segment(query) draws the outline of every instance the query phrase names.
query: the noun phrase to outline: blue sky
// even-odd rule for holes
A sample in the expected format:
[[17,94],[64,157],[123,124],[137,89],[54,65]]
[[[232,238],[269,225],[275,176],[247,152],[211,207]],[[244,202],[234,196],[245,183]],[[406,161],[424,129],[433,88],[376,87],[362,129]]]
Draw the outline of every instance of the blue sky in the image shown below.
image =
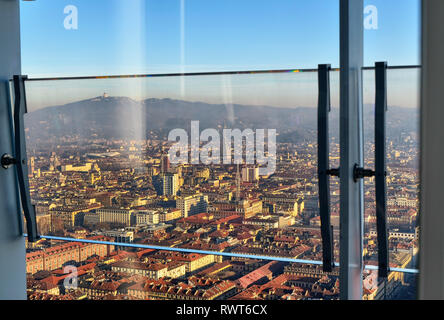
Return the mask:
[[[39,0],[31,2],[21,2],[22,34],[22,63],[23,73],[36,77],[151,73],[293,68],[314,68],[320,63],[331,63],[334,67],[339,65],[339,0],[140,0]],[[375,61],[386,60],[393,65],[419,63],[419,0],[366,0],[364,5],[374,5],[378,10],[378,30],[365,30],[365,65],[372,65]],[[75,5],[78,9],[78,30],[66,30],[63,23],[66,16],[63,11],[66,5]],[[180,10],[183,1],[184,11]]]

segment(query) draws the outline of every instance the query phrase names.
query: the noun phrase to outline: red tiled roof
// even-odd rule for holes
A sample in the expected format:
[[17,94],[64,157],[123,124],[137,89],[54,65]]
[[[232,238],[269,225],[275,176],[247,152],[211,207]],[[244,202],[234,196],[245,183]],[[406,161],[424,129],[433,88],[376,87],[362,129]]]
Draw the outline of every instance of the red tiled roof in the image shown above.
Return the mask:
[[273,272],[271,269],[272,266],[278,263],[279,262],[273,261],[272,261],[261,267],[238,279],[237,281],[239,285],[243,288],[246,288],[255,282],[262,278],[271,276]]
[[153,249],[143,249],[145,250],[141,250],[136,253],[138,259],[139,257],[139,259],[143,256],[147,254],[156,251]]

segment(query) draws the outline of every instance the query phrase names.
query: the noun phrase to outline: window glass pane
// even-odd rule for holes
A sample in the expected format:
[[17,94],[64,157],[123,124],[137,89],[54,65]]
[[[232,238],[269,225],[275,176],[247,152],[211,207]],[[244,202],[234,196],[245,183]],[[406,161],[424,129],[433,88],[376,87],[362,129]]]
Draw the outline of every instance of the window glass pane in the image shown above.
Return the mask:
[[[66,236],[69,229],[104,223],[103,228],[108,229],[165,223],[171,239],[157,240],[168,246],[177,246],[180,233],[172,237],[175,226],[167,223],[182,218],[189,219],[180,223],[194,226],[190,231],[201,240],[230,239],[229,235],[209,236],[209,230],[201,229],[209,220],[222,224],[243,225],[242,219],[249,219],[264,214],[263,221],[253,219],[248,227],[235,237],[246,238],[240,242],[249,242],[264,235],[256,235],[259,230],[294,224],[303,217],[304,210],[314,215],[317,207],[316,188],[316,151],[313,142],[316,137],[315,108],[291,108],[291,104],[279,108],[279,99],[286,103],[314,106],[317,88],[316,72],[298,73],[180,77],[125,79],[42,81],[27,81],[27,97],[29,112],[26,116],[31,178],[31,193],[39,209],[59,217],[66,216],[59,228],[52,227],[51,232]],[[264,129],[277,141],[276,160],[273,149],[262,169],[265,173],[259,175],[258,154],[247,164],[246,152],[254,151],[256,140],[245,140],[245,152],[233,144],[231,153],[245,158],[237,170],[234,157],[226,159],[225,143],[231,136],[224,137],[224,130],[237,129],[258,134],[257,130]],[[195,155],[191,143],[192,125],[204,147],[206,129],[215,129],[212,159],[204,159],[202,150]],[[174,132],[183,130],[185,137],[181,141],[184,149],[175,160],[169,148],[178,146]],[[287,246],[273,248],[277,256],[288,254]],[[250,253],[264,253],[264,247],[253,245]],[[88,99],[81,99],[95,92],[103,95]],[[52,101],[53,107],[41,107],[42,102]],[[69,101],[70,90],[79,101]],[[269,140],[264,136],[265,152]],[[279,213],[285,213],[286,217],[278,218]],[[146,236],[138,239],[144,242],[148,240]],[[275,107],[260,107],[274,103]],[[239,246],[241,250],[247,250],[248,246]],[[278,101],[265,101],[273,97]],[[278,204],[278,208],[265,204]],[[209,214],[201,216],[194,216],[205,212]],[[286,200],[278,197],[291,196]],[[193,241],[183,238],[184,243]],[[116,208],[106,211],[102,208]],[[94,210],[96,215],[87,213]],[[292,162],[301,163],[297,167]],[[310,209],[310,201],[315,205]]]
[[[417,268],[418,232],[417,222],[418,218],[419,148],[419,86],[420,68],[405,68],[401,69],[388,69],[387,74],[387,96],[388,110],[386,116],[387,127],[386,131],[387,199],[387,221],[389,232],[389,259],[391,268]],[[410,65],[416,66],[420,64],[420,0],[392,1],[366,0],[364,18],[364,65],[373,67],[376,61],[387,61],[389,66]],[[416,299],[416,274],[391,272],[387,281],[381,282],[376,279],[376,271],[368,271],[364,273],[364,299]],[[364,138],[365,166],[374,170],[374,134],[375,71],[366,69],[363,73],[364,93]],[[375,189],[374,178],[367,178],[365,184],[365,206],[364,263],[369,266],[377,267],[377,246],[375,214]]]
[[49,0],[21,2],[23,72],[30,76],[97,75],[112,74],[153,73],[292,68],[314,68],[321,63],[332,63],[336,68],[339,64],[339,1],[321,0],[312,1],[219,0],[210,1],[202,0],[133,0],[129,2],[125,0],[60,0],[56,2]]
[[420,10],[421,0],[393,0],[389,1],[379,0],[364,0],[364,64],[371,67],[377,61],[386,61],[391,65],[416,65],[420,64]]
[[[315,272],[317,280],[322,273],[317,266],[322,258],[322,247],[319,227],[316,137],[317,71],[292,70],[288,72],[227,75],[214,75],[72,80],[42,80],[26,82],[28,113],[25,117],[31,196],[37,212],[39,229],[42,234],[62,237],[95,239],[99,236],[108,241],[197,250],[205,252],[221,252],[250,257],[265,256],[288,259],[295,262],[314,261],[305,272]],[[245,139],[243,150],[239,145],[232,144],[233,158],[224,164],[224,130],[237,129],[244,133],[253,132],[255,155],[251,164],[246,163],[251,144]],[[205,164],[202,149],[206,142],[201,144],[199,162],[191,156],[192,125],[197,125],[203,141],[203,130],[213,129],[212,137],[217,144],[212,150],[213,163]],[[331,73],[332,93],[331,136],[332,164],[338,166],[338,71]],[[339,185],[337,179],[332,179],[333,224],[335,229],[335,259],[339,257],[338,237],[339,225]],[[184,163],[178,163],[169,151],[176,142],[174,130],[185,135]],[[332,298],[337,298],[337,268],[325,280],[332,285]],[[260,148],[264,148],[267,161],[259,165]],[[237,168],[233,155],[242,155],[244,160]],[[266,136],[260,141],[260,129],[265,129]],[[271,148],[275,129],[276,151]],[[313,299],[319,296],[314,288]],[[299,265],[285,262],[283,266]]]
[[[217,76],[27,82],[29,112],[27,133],[32,197],[37,207],[39,228],[42,233],[85,238],[100,232],[113,241],[143,243],[171,246],[218,250],[231,240],[230,228],[225,242],[218,223],[233,209],[220,204],[217,192],[208,193],[207,215],[165,227],[178,208],[182,212],[184,199],[169,199],[170,193],[177,193],[178,198],[206,188],[227,189],[233,200],[237,194],[236,165],[232,166],[216,178],[219,168],[200,164],[182,167],[189,180],[169,174],[174,165],[165,160],[167,134],[173,129],[189,129],[192,120],[199,120],[205,128],[263,128],[277,128],[277,173],[267,182],[250,183],[249,175],[256,176],[256,169],[240,168],[239,195],[262,201],[261,212],[237,225],[247,229],[260,224],[258,230],[235,236],[239,252],[315,260],[321,260],[317,191],[315,106],[317,99],[316,73],[232,75]],[[130,5],[125,1],[60,1],[56,3],[43,1],[22,4],[22,41],[24,73],[34,76],[51,76],[181,72],[315,67],[320,63],[338,64],[339,31],[338,5],[336,1],[290,1],[242,3],[238,1],[133,1]],[[389,70],[389,110],[400,108],[388,114],[388,210],[390,233],[391,263],[393,267],[415,267],[417,244],[417,162],[417,114],[418,70]],[[419,64],[419,0],[386,2],[367,0],[365,4],[365,65],[373,65],[374,61],[385,60],[392,64]],[[392,273],[383,293],[364,289],[367,298],[412,298],[415,291],[415,276]],[[372,100],[374,96],[372,71],[364,71],[366,162],[372,167]],[[375,257],[375,244],[370,203],[374,200],[370,180],[366,185],[365,262],[371,265]],[[332,73],[333,109],[331,115],[331,167],[338,167],[337,94],[338,74]],[[285,219],[278,218],[276,231],[269,229],[283,210],[290,216],[282,198],[290,192],[298,202],[292,226],[282,228]],[[339,185],[337,179],[332,178],[332,224],[337,227],[339,222]],[[88,224],[97,220],[97,210],[103,210],[104,203],[115,211],[99,212],[113,221],[94,231],[85,227],[85,216]],[[138,237],[134,227],[139,223],[162,226]],[[182,232],[188,223],[193,226],[186,242],[167,242]],[[213,235],[198,222],[199,218],[218,221]],[[129,222],[118,219],[128,207],[146,212],[129,213]],[[114,106],[100,113],[100,105],[112,102]],[[234,206],[235,213],[246,214],[246,208]],[[155,201],[142,197],[143,192],[155,195]],[[205,111],[205,106],[219,106],[219,110]],[[48,260],[49,269],[56,268],[56,262]],[[366,273],[364,287],[373,278]],[[339,255],[336,232],[335,258]],[[289,245],[287,236],[295,238],[295,243]],[[286,189],[290,181],[296,183],[294,188]],[[160,200],[162,212],[153,213],[157,208]],[[227,249],[236,252],[231,242]],[[264,217],[255,222],[256,215]],[[128,224],[129,229],[118,230]],[[223,193],[222,199],[231,197]]]
[[[392,69],[387,71],[388,110],[386,115],[387,127],[386,131],[387,157],[386,161],[387,169],[387,222],[389,234],[389,260],[391,268],[404,268],[413,269],[417,268],[418,246],[419,199],[418,195],[419,181],[419,68],[412,69]],[[384,299],[416,299],[416,274],[391,272],[386,283],[374,283],[369,291],[365,292],[365,297]],[[374,178],[366,180],[365,186],[365,245],[364,260],[367,265],[377,265],[377,251]],[[374,117],[375,75],[374,70],[366,70],[364,74],[365,120],[365,151],[366,167],[374,169]],[[376,271],[370,271],[365,275],[367,284],[376,275]]]

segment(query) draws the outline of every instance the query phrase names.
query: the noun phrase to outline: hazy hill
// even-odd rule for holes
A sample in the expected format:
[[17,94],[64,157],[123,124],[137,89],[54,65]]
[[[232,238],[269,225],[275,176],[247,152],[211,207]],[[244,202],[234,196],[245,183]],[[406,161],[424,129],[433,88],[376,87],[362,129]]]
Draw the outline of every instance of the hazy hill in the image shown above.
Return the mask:
[[[192,102],[169,99],[147,99],[140,102],[124,97],[98,97],[59,106],[43,108],[30,113],[26,117],[26,125],[29,129],[29,135],[32,139],[37,137],[43,139],[56,136],[75,135],[86,137],[93,135],[108,138],[145,138],[153,134],[165,137],[171,129],[178,128],[189,129],[192,120],[200,120],[200,129],[211,128],[221,129],[225,127],[229,128],[276,129],[279,135],[278,141],[291,141],[296,142],[302,139],[315,140],[317,123],[316,119],[317,113],[316,108],[301,107],[293,108],[286,108],[262,106],[211,104],[200,102]],[[399,135],[403,132],[409,132],[417,130],[416,125],[418,114],[416,110],[390,106],[388,116],[388,135]],[[373,106],[366,105],[364,109],[365,128],[366,136],[373,136]],[[339,109],[333,109],[330,115],[330,129],[331,135],[337,136],[339,124]]]

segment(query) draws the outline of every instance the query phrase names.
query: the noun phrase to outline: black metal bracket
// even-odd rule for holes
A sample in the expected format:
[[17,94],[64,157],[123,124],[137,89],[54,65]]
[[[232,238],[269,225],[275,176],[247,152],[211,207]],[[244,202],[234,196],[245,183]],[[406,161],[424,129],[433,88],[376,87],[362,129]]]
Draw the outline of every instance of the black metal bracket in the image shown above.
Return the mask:
[[15,158],[8,154],[4,154],[1,158],[1,165],[4,169],[8,169],[11,165],[13,165],[17,164],[17,160]]
[[[356,183],[358,179],[361,179],[367,177],[371,177],[376,176],[376,172],[370,169],[365,169],[361,167],[360,168],[358,164],[355,164],[353,171],[354,180]],[[384,171],[383,174],[384,177],[388,176],[387,175],[387,171]]]
[[361,167],[357,164],[355,164],[353,170],[353,178],[355,183],[356,181],[357,183],[358,179],[362,179],[366,177],[371,177],[375,176],[375,171],[374,171],[370,169],[365,169]]
[[339,177],[340,169],[341,168],[335,168],[331,169],[328,169],[327,171],[327,175],[332,176]]

